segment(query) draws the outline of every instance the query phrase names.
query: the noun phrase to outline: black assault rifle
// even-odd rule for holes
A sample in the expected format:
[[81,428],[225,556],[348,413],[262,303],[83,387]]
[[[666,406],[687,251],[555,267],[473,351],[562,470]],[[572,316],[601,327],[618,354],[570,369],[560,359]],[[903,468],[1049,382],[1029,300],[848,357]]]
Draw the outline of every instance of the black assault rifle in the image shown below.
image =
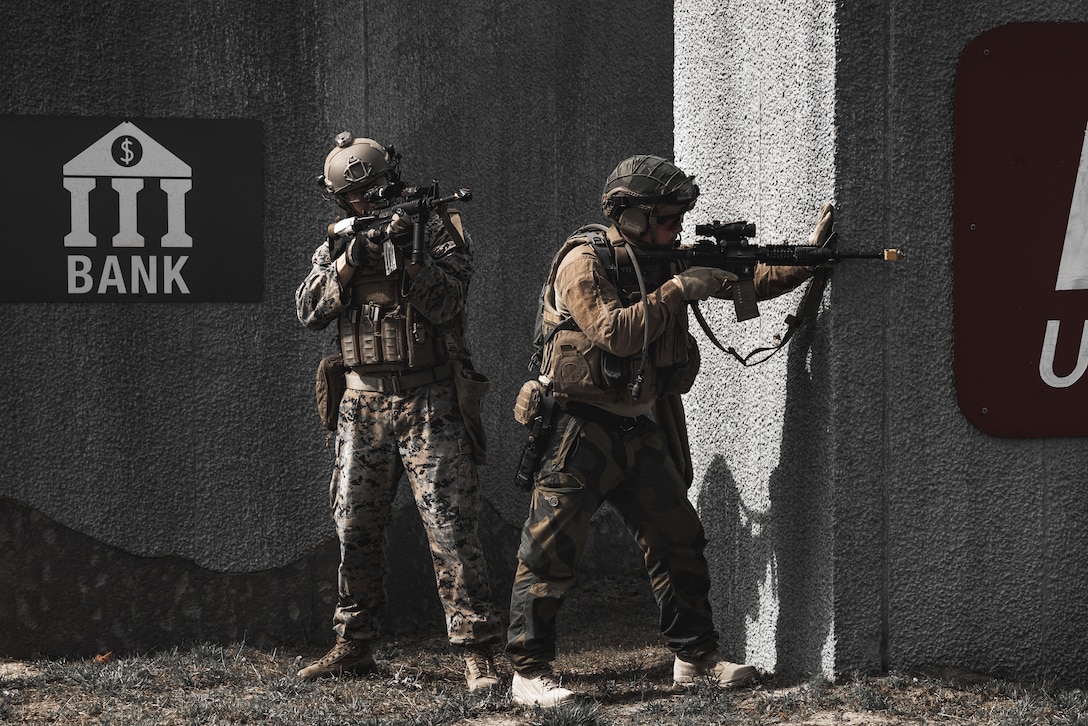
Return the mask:
[[882,259],[888,261],[898,260],[901,255],[899,249],[886,249],[875,252],[839,252],[831,243],[835,237],[833,233],[826,246],[794,245],[788,244],[754,245],[746,240],[756,236],[756,225],[743,221],[725,223],[714,221],[709,224],[696,224],[696,235],[708,236],[713,239],[697,239],[694,244],[667,250],[636,248],[638,258],[684,260],[691,266],[711,267],[726,270],[737,276],[737,281],[732,283],[733,301],[738,322],[759,316],[754,280],[756,266],[760,263],[771,265],[795,265],[815,267],[845,259]]
[[[328,238],[331,258],[335,258],[342,248],[338,247],[360,231],[383,228],[397,213],[411,217],[413,224],[411,247],[411,262],[418,265],[424,261],[425,247],[424,233],[430,211],[454,201],[470,201],[473,193],[465,187],[450,195],[439,198],[438,183],[434,181],[430,187],[406,187],[401,183],[391,183],[369,190],[363,198],[375,204],[375,208],[366,214],[339,220],[328,226]],[[392,239],[387,236],[383,244],[386,275],[391,274],[398,269],[397,251]]]

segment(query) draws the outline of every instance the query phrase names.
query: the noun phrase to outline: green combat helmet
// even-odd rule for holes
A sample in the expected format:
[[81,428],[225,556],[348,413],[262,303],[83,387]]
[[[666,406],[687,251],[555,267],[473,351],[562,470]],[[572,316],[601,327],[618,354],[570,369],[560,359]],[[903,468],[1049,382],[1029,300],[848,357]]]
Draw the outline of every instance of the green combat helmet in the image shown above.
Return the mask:
[[391,146],[387,148],[368,138],[355,138],[348,130],[336,135],[335,146],[329,153],[324,163],[324,173],[317,180],[325,190],[334,197],[338,205],[351,212],[343,197],[345,193],[357,190],[364,190],[376,187],[383,183],[392,184],[399,182],[398,172],[399,158]]
[[660,157],[649,155],[637,155],[620,162],[607,179],[601,198],[602,212],[609,218],[615,220],[622,231],[637,237],[647,231],[656,206],[660,204],[677,205],[688,211],[694,206],[699,194],[699,188],[694,182],[694,177],[687,175],[672,163]]

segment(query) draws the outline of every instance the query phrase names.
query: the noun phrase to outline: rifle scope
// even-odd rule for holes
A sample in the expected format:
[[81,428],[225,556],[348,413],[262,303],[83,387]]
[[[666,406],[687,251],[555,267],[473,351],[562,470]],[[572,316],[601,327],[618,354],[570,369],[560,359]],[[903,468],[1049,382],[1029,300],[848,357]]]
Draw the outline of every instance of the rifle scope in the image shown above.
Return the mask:
[[742,241],[746,238],[752,238],[756,236],[756,224],[740,221],[725,223],[715,220],[708,224],[697,224],[695,230],[697,235],[710,236],[720,241]]

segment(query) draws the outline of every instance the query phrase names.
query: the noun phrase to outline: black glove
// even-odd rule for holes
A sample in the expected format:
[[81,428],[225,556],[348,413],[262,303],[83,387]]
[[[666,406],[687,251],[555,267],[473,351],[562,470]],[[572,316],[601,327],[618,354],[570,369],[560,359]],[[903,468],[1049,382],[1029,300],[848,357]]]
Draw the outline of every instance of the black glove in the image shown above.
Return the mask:
[[382,247],[374,242],[369,233],[365,235],[357,235],[349,244],[346,254],[348,264],[353,267],[367,269],[376,267],[383,262]]

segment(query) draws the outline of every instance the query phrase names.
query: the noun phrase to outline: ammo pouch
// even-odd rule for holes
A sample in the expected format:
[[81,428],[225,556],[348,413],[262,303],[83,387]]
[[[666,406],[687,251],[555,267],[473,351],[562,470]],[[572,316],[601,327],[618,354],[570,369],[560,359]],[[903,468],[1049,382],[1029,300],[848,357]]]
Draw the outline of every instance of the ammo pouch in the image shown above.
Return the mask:
[[431,369],[447,361],[446,347],[441,336],[427,320],[409,304],[399,305],[389,308],[374,304],[366,304],[353,307],[339,316],[339,332],[345,365],[362,373]]
[[453,379],[458,403],[472,449],[474,461],[478,464],[487,464],[487,440],[482,411],[483,400],[490,383],[489,379],[475,370],[467,362],[453,365],[454,373]]
[[320,361],[317,370],[315,387],[317,410],[322,422],[327,430],[334,432],[337,428],[339,407],[346,388],[345,375],[347,370],[343,363],[342,355],[330,355]]

